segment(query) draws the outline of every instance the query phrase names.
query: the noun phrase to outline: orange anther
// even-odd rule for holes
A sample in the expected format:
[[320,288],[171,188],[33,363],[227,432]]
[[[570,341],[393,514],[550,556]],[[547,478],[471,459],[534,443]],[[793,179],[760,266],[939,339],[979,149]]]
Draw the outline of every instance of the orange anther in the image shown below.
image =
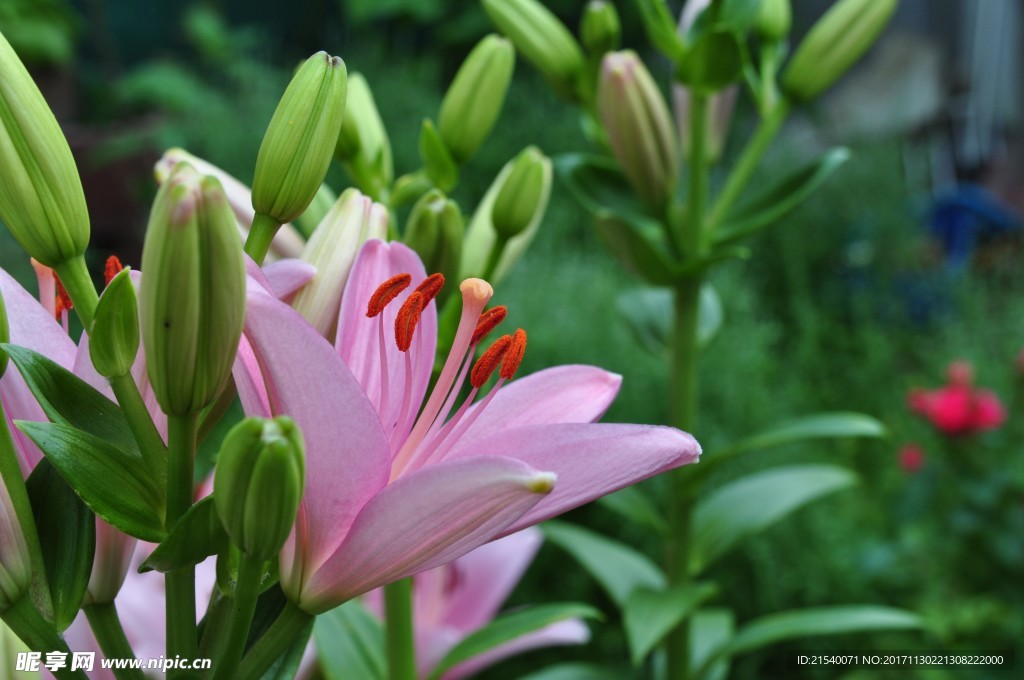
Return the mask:
[[373,318],[380,314],[387,305],[399,294],[411,284],[411,275],[406,273],[393,276],[381,284],[370,298],[367,309],[367,317]]
[[424,296],[424,307],[437,295],[445,283],[445,279],[443,275],[439,273],[434,273],[429,276],[420,283],[415,290]]
[[113,278],[124,268],[118,257],[116,255],[112,255],[107,258],[105,265],[104,272],[105,285],[109,285]]
[[471,340],[471,345],[476,345],[506,318],[507,314],[507,308],[503,305],[492,308],[481,314]]
[[508,381],[513,378],[521,363],[524,356],[527,339],[526,333],[521,329],[517,329],[514,335],[501,367],[500,376]]
[[54,271],[53,276],[56,286],[57,292],[56,317],[59,319],[63,311],[69,311],[74,307],[71,299],[56,273]]
[[411,346],[412,339],[422,311],[425,305],[423,294],[415,290],[403,304],[399,311],[395,321],[395,331],[396,343],[400,351],[407,352]]
[[513,341],[512,337],[507,334],[497,339],[485,352],[475,364],[470,375],[470,382],[475,389],[483,386],[502,362]]

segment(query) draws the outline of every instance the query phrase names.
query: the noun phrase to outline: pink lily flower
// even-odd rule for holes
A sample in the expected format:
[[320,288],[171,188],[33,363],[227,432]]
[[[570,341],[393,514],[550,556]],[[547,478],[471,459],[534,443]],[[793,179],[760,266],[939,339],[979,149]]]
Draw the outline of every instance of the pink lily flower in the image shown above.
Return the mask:
[[[492,540],[517,531],[661,472],[698,460],[700,447],[690,435],[668,427],[592,423],[602,415],[618,391],[619,377],[589,366],[561,366],[510,383],[525,348],[525,332],[500,338],[473,367],[476,345],[504,314],[484,309],[493,292],[487,282],[471,278],[461,284],[463,310],[455,340],[433,391],[427,395],[437,342],[436,276],[428,278],[418,257],[404,245],[369,241],[358,255],[344,294],[334,348],[300,316],[251,280],[246,325],[234,372],[244,409],[252,416],[290,415],[301,427],[307,443],[307,486],[296,525],[280,556],[281,584],[287,595],[308,613],[317,614],[384,584],[445,564]],[[473,403],[495,369],[502,376],[478,403]],[[467,376],[473,387],[463,405],[454,408]]]

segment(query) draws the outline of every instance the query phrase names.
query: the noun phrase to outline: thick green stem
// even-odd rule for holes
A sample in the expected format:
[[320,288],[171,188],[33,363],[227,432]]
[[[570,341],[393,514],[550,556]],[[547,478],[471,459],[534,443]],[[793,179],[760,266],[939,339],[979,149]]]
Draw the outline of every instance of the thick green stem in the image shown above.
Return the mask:
[[262,265],[264,259],[281,224],[268,215],[256,214],[243,249],[258,265]]
[[83,256],[79,256],[56,266],[55,270],[61,282],[71,299],[75,309],[86,331],[90,328],[95,312],[99,297],[89,273]]
[[227,635],[214,662],[213,680],[229,680],[234,677],[238,669],[238,664],[242,657],[260,592],[260,587],[264,570],[264,561],[249,556],[243,553],[240,560],[234,593],[230,623]]
[[709,177],[707,158],[707,140],[709,111],[707,95],[694,93],[691,97],[690,108],[690,144],[687,207],[687,218],[680,241],[685,257],[692,258],[697,257],[704,228],[703,224],[708,195]]
[[31,505],[20,466],[7,423],[7,418],[1,402],[0,405],[0,479],[5,486],[24,538],[29,555],[32,576],[31,599],[40,610],[52,616],[53,607],[45,569],[41,546]]
[[416,662],[413,627],[412,578],[407,578],[384,586],[386,638],[386,647],[388,662],[388,680],[416,680]]
[[259,680],[278,658],[282,656],[305,629],[312,624],[314,617],[299,609],[297,605],[289,601],[277,619],[261,638],[253,645],[239,667],[236,677],[240,680]]
[[[168,459],[166,527],[171,529],[192,505],[194,460],[198,417],[194,414],[183,416],[168,416]],[[195,592],[195,567],[187,567],[166,574],[167,657],[197,658],[197,643]],[[168,677],[175,677],[173,672]]]
[[[84,606],[83,610],[89,622],[90,626],[103,653],[109,659],[130,659],[135,658],[135,654],[126,637],[115,607],[113,603],[104,603]],[[112,670],[117,680],[144,680],[145,676],[140,669],[124,668],[116,668]]]
[[140,393],[137,385],[131,374],[110,378],[110,384],[130,428],[140,448],[141,453],[150,470],[162,479],[166,471],[166,448]]
[[790,110],[788,102],[784,99],[780,99],[775,106],[763,119],[735,165],[725,185],[715,201],[708,220],[708,235],[710,236],[721,223],[746,186],[770,144],[777,135]]
[[[24,596],[0,613],[0,617],[7,625],[31,650],[44,653],[49,652],[65,653],[69,665],[53,674],[60,680],[89,680],[82,669],[70,671],[71,652],[63,639],[33,606],[30,598]],[[11,669],[4,669],[5,674]]]

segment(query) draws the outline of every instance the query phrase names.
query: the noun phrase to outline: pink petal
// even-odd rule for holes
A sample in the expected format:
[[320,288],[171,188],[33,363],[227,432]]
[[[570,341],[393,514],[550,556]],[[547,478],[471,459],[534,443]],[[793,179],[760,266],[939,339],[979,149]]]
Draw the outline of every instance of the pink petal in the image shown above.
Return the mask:
[[316,272],[316,268],[310,264],[297,259],[283,259],[264,266],[263,270],[273,294],[280,299],[287,300],[296,293],[312,279]]
[[516,460],[493,456],[483,456],[472,459],[430,466],[406,475],[389,485],[368,503],[359,514],[344,542],[304,586],[299,606],[312,613],[321,612],[379,586],[450,561],[491,540],[541,500],[551,485],[552,477]]
[[973,427],[980,430],[994,429],[999,427],[1005,422],[1006,412],[1002,404],[996,395],[988,390],[977,390],[974,395],[974,418]]
[[518,459],[537,469],[551,470],[558,475],[558,483],[553,492],[502,533],[508,534],[562,513],[620,489],[676,467],[697,461],[701,448],[692,436],[673,428],[656,426],[609,424],[555,424],[523,427],[501,433],[480,441],[471,450],[460,447],[448,460],[471,458],[476,455],[497,455]]
[[[567,423],[589,423],[599,419],[615,399],[621,384],[621,376],[588,365],[565,365],[540,371],[503,386],[480,416],[459,440],[456,449],[468,447],[489,436],[517,427],[532,425]],[[471,411],[479,409],[479,402]]]
[[[244,358],[237,363],[240,391],[263,380],[266,386],[266,403],[274,415],[289,415],[297,422],[305,438],[307,481],[297,529],[301,537],[299,546],[301,569],[313,569],[341,543],[361,507],[387,483],[390,468],[388,446],[374,410],[357,383],[331,347],[297,312],[255,287],[250,287],[244,333],[251,346],[253,363]],[[290,551],[286,546],[283,572],[291,573]],[[255,414],[266,415],[258,407]],[[252,405],[251,398],[242,403]]]
[[394,334],[395,320],[401,305],[427,275],[416,253],[402,244],[370,240],[363,246],[353,266],[342,300],[336,344],[338,352],[380,414],[381,409],[379,319],[366,317],[368,302],[381,283],[398,274],[407,273],[412,274],[412,285],[385,308],[383,315],[385,351],[388,370],[388,400],[381,418],[389,435],[399,422],[404,393],[409,390],[409,402],[416,411],[423,402],[433,366],[437,335],[437,318],[436,303],[431,303],[423,310],[410,352],[412,361],[412,376],[407,375],[405,365],[406,357],[396,346]]
[[457,680],[475,675],[485,668],[512,656],[538,648],[563,645],[584,644],[590,640],[590,632],[586,625],[577,618],[557,622],[541,629],[521,636],[509,642],[491,649],[457,666],[442,676],[443,680]]

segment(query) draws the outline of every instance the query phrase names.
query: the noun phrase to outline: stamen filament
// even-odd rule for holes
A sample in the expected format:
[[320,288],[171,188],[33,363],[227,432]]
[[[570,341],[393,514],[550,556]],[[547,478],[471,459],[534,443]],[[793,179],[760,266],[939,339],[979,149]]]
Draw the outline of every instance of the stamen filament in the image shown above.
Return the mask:
[[[378,344],[380,359],[380,392],[378,410],[383,419],[388,412],[389,403],[389,376],[387,354],[387,350],[384,327],[384,314],[378,314]],[[384,423],[386,428],[389,425]]]

